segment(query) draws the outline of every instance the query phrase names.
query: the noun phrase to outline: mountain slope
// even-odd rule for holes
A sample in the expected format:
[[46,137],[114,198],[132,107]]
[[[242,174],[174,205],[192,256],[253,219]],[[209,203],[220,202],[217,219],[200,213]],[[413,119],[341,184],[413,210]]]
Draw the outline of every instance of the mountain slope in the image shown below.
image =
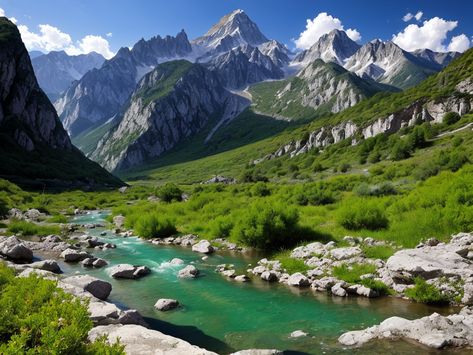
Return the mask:
[[381,91],[394,91],[394,88],[361,78],[349,72],[342,67],[334,63],[324,63],[321,59],[317,59],[299,72],[294,78],[275,82],[257,84],[249,90],[254,100],[255,111],[287,119],[311,118],[326,113],[336,113],[355,105],[360,101]]
[[71,186],[86,186],[90,187],[100,185],[119,186],[122,182],[105,171],[97,164],[92,162],[86,158],[73,146],[52,105],[37,83],[28,53],[21,40],[19,32],[15,25],[5,18],[0,18],[0,172],[0,176],[23,184],[30,184],[42,186],[48,184]]
[[185,33],[181,31],[176,37],[167,36],[163,38],[159,36],[154,37],[147,41],[143,39],[136,43],[132,49],[124,48],[120,49],[116,56],[105,62],[101,68],[89,71],[82,79],[74,83],[55,104],[56,109],[68,132],[73,137],[92,127],[103,123],[115,115],[126,101],[135,88],[137,83],[143,76],[161,62],[176,58],[181,58],[191,54],[192,49]]
[[97,149],[90,155],[93,159],[104,164],[109,170],[114,171],[127,169],[134,167],[150,159],[155,158],[172,148],[182,140],[198,133],[208,122],[228,121],[242,111],[247,104],[243,98],[232,94],[223,88],[218,76],[199,64],[192,64],[186,60],[168,62],[160,65],[142,78],[117,123],[107,136],[99,142]]
[[67,89],[71,85],[73,81],[81,79],[85,73],[94,68],[99,68],[105,60],[103,56],[95,52],[74,56],[69,56],[63,51],[54,52],[38,56],[32,59],[32,63],[39,85],[52,101],[57,99],[61,93]]
[[295,57],[294,62],[306,65],[317,59],[321,59],[326,62],[334,62],[343,66],[346,59],[352,56],[360,47],[357,43],[350,39],[344,31],[338,30],[336,29],[322,36],[307,50],[300,53]]

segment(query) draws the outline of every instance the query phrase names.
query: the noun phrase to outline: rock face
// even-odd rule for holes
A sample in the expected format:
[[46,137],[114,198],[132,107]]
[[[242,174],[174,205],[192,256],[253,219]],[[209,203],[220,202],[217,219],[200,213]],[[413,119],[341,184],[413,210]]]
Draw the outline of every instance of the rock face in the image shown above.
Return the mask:
[[88,337],[91,342],[100,337],[105,335],[110,343],[115,343],[118,339],[125,347],[125,352],[130,355],[157,354],[179,355],[183,354],[190,355],[216,355],[216,354],[192,345],[183,340],[166,335],[158,331],[152,330],[136,325],[109,325],[96,327],[90,330]]
[[52,51],[47,54],[36,57],[32,59],[32,63],[36,77],[41,88],[53,102],[64,91],[69,88],[73,81],[80,80],[85,73],[94,68],[100,68],[105,60],[103,56],[95,52],[73,56],[70,56],[63,51]]
[[154,306],[157,310],[162,311],[166,311],[177,308],[179,306],[179,302],[177,300],[171,299],[159,299]]
[[339,342],[347,346],[358,346],[375,339],[388,339],[405,338],[415,340],[424,345],[432,348],[439,349],[450,347],[458,347],[473,346],[473,308],[465,307],[459,313],[445,317],[435,313],[430,316],[425,317],[411,321],[400,317],[392,317],[387,319],[380,324],[363,330],[348,332],[339,337]]
[[338,30],[336,29],[320,37],[318,41],[310,48],[298,54],[294,60],[294,62],[307,64],[317,59],[321,59],[325,62],[334,62],[340,65],[343,65],[347,58],[351,57],[360,47],[356,42],[350,39],[344,31]]
[[148,267],[144,266],[136,266],[128,264],[120,264],[110,268],[109,273],[114,278],[137,279],[147,275],[152,271]]
[[74,83],[55,104],[56,109],[68,132],[74,136],[95,125],[105,122],[114,116],[129,97],[135,88],[137,82],[141,79],[143,75],[150,71],[159,63],[170,59],[186,57],[192,50],[185,32],[181,32],[175,37],[167,36],[163,39],[159,36],[154,37],[147,41],[141,40],[135,44],[131,50],[127,48],[121,48],[115,57],[105,62],[100,69],[91,70],[80,80]]
[[[15,181],[21,181],[21,177],[39,181],[43,179],[59,179],[55,182],[56,186],[60,184],[61,174],[61,169],[68,170],[63,179],[82,185],[92,185],[94,181],[104,180],[116,185],[120,182],[114,178],[84,157],[72,144],[58,117],[54,108],[43,91],[39,88],[28,53],[22,42],[21,37],[15,25],[5,18],[0,18],[0,32],[2,39],[0,43],[0,133],[1,137],[0,152],[2,159],[0,163],[0,170],[3,175]],[[43,163],[41,171],[35,170],[35,175],[31,176],[31,165],[36,164],[40,156]],[[77,173],[77,178],[70,178],[72,172]],[[11,163],[18,160],[22,161],[21,165]],[[74,160],[74,164],[64,164],[70,160]]]
[[97,148],[91,155],[93,159],[104,164],[108,170],[119,170],[128,169],[160,155],[173,147],[182,140],[199,132],[209,121],[211,117],[231,119],[247,106],[246,99],[232,94],[224,89],[217,75],[209,71],[199,64],[195,64],[182,60],[162,64],[145,76],[139,83],[119,120],[119,124],[99,142]]
[[81,288],[86,291],[90,293],[95,297],[101,300],[106,300],[111,292],[112,288],[111,284],[88,275],[81,275],[79,276],[72,276],[65,279],[63,281],[70,284]]

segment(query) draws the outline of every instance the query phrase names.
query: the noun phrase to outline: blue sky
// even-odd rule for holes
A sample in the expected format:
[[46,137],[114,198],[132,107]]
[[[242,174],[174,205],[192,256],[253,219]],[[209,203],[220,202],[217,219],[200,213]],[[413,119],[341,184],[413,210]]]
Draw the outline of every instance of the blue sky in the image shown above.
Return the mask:
[[[142,37],[147,38],[156,35],[176,34],[183,27],[192,39],[202,34],[223,15],[237,8],[243,9],[256,22],[267,37],[281,41],[291,48],[295,47],[293,40],[299,38],[300,33],[306,30],[307,19],[314,19],[321,13],[327,13],[326,17],[318,19],[341,24],[346,29],[355,29],[361,36],[361,43],[377,38],[388,40],[401,33],[397,40],[410,50],[426,42],[434,49],[447,50],[452,37],[463,35],[450,47],[464,49],[466,45],[470,46],[473,33],[473,22],[470,17],[473,12],[473,1],[469,0],[380,1],[364,0],[355,1],[343,0],[158,0],[40,0],[0,0],[0,7],[8,17],[14,17],[19,25],[24,26],[22,34],[30,35],[29,41],[45,50],[58,49],[62,45],[72,51],[83,52],[96,47],[111,55],[122,46],[131,46]],[[414,16],[408,23],[402,20],[407,13],[418,14],[420,10],[423,16],[417,20]],[[319,30],[312,28],[306,34],[305,43],[318,35]],[[57,43],[48,43],[49,38],[41,38],[42,33],[38,25],[50,25],[42,29]],[[428,21],[438,16],[424,28],[424,21]],[[408,32],[402,33],[408,25],[412,25]],[[315,21],[314,26],[320,29],[319,22]],[[431,36],[446,37],[442,40]]]

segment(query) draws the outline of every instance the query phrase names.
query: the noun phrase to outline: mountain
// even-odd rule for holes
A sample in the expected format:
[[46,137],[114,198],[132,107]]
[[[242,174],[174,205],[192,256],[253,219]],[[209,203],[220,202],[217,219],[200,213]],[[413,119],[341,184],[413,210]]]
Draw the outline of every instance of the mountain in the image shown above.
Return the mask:
[[410,53],[403,50],[391,41],[384,42],[380,40],[374,40],[364,45],[351,57],[345,62],[345,68],[353,72],[362,77],[368,77],[379,82],[392,85],[402,89],[412,86],[424,80],[429,76],[440,70],[439,65],[434,65],[424,60],[420,60],[415,56]]
[[203,49],[208,52],[225,52],[241,45],[250,45],[254,47],[269,41],[261,32],[258,27],[248,16],[243,10],[236,10],[225,16],[204,35],[192,41],[192,44]]
[[436,52],[429,49],[420,49],[411,53],[416,57],[424,60],[428,62],[433,66],[437,66],[438,70],[440,70],[444,67],[448,65],[452,60],[460,56],[462,54],[458,52]]
[[283,79],[284,73],[272,60],[269,56],[263,54],[257,47],[253,47],[249,45],[242,45],[219,56],[209,63],[209,68],[220,76],[226,88],[237,89],[245,87],[249,84],[255,83],[271,79]]
[[176,37],[167,36],[163,38],[159,36],[146,40],[142,39],[135,44],[131,50],[127,48],[121,48],[115,57],[104,62],[101,68],[91,70],[80,80],[73,83],[60,99],[56,101],[55,106],[69,134],[73,137],[95,125],[99,125],[115,116],[134,90],[138,81],[147,73],[153,69],[158,63],[178,58],[183,58],[191,55],[192,48],[184,31],[180,31]]
[[226,90],[217,75],[199,64],[193,64],[184,60],[178,60],[158,65],[153,71],[145,75],[138,84],[117,122],[107,135],[99,142],[97,148],[91,155],[93,159],[101,163],[111,171],[125,170],[134,167],[160,155],[169,150],[181,141],[198,133],[208,124],[212,124],[217,127],[221,124],[229,121],[243,110],[247,105],[246,100]]
[[343,66],[346,59],[352,56],[360,47],[357,43],[350,39],[344,31],[338,30],[335,29],[319,38],[317,42],[312,45],[309,49],[302,52],[297,55],[294,60],[295,63],[301,63],[306,65],[317,59],[321,59],[326,62],[334,62]]
[[259,113],[267,114],[284,119],[311,118],[326,113],[336,113],[354,105],[364,99],[382,91],[396,91],[395,88],[378,83],[370,79],[363,79],[352,73],[335,63],[331,62],[325,63],[322,59],[317,59],[312,63],[306,66],[293,78],[270,83],[261,83],[249,89],[254,101],[254,109]]
[[30,51],[28,52],[31,60],[35,58],[41,56],[46,54],[40,51]]
[[4,17],[0,21],[0,176],[14,181],[24,185],[40,186],[52,184],[56,186],[64,185],[69,186],[114,186],[123,185],[121,181],[109,174],[98,165],[85,158],[79,150],[73,146],[56,113],[53,106],[40,88],[36,79],[29,55],[21,39],[20,33],[14,24]]
[[292,54],[287,48],[287,47],[275,40],[271,40],[258,46],[258,48],[261,52],[263,54],[271,58],[274,64],[280,67],[284,67],[290,63],[290,57]]
[[61,93],[67,89],[71,85],[73,81],[81,79],[85,73],[94,68],[99,68],[105,60],[103,56],[95,52],[74,56],[69,56],[63,51],[53,51],[47,54],[43,54],[32,59],[34,71],[40,86],[52,101],[57,99]]

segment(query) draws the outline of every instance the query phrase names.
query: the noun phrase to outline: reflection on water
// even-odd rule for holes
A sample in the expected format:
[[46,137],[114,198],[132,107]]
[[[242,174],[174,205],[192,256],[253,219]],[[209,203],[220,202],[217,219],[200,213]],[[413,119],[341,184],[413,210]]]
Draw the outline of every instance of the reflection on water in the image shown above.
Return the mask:
[[[394,298],[369,299],[360,297],[340,298],[308,289],[290,288],[284,285],[268,283],[256,278],[251,283],[239,283],[225,279],[214,271],[216,265],[224,263],[233,264],[242,272],[258,260],[258,255],[243,255],[228,253],[212,255],[205,261],[201,261],[201,256],[186,248],[166,246],[157,246],[135,238],[123,238],[110,233],[102,239],[117,244],[117,248],[104,251],[94,250],[93,254],[110,262],[109,267],[102,269],[84,269],[79,265],[61,264],[66,273],[87,273],[111,282],[113,286],[111,301],[124,306],[138,309],[148,320],[153,328],[185,339],[197,345],[222,353],[248,348],[274,348],[312,354],[330,353],[381,354],[408,354],[412,353],[425,354],[434,353],[423,347],[403,341],[390,342],[384,341],[373,342],[359,349],[345,348],[337,343],[338,336],[346,331],[359,329],[376,324],[388,317],[396,315],[412,319],[431,314],[432,312],[451,313],[453,309],[429,307]],[[119,263],[141,264],[152,268],[152,274],[140,280],[113,280],[106,270]],[[201,272],[202,277],[194,280],[177,279],[177,273],[183,266],[170,265],[169,261],[175,257],[183,259],[186,264],[194,264]],[[183,305],[180,309],[165,313],[154,310],[153,306],[158,298],[175,298]],[[76,218],[75,223],[100,223],[105,215],[96,213]],[[310,336],[294,339],[289,338],[290,332],[301,329]],[[98,236],[103,229],[91,229],[90,234]]]

